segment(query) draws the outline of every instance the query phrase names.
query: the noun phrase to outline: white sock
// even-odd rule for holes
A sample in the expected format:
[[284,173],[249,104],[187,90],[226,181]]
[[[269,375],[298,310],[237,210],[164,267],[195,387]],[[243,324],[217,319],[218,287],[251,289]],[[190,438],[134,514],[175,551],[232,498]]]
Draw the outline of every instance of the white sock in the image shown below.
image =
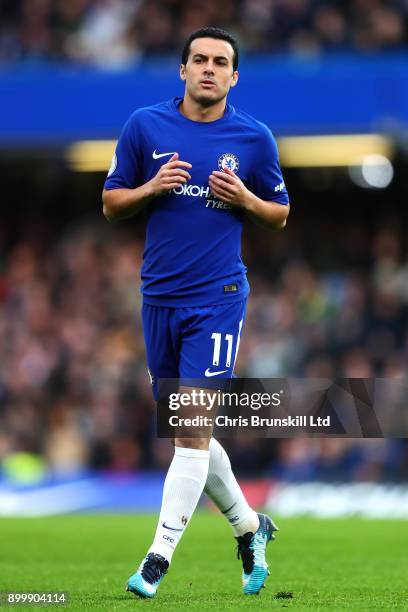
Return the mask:
[[175,447],[175,452],[164,482],[162,504],[158,524],[154,540],[148,552],[153,552],[161,555],[170,563],[174,551],[196,507],[204,487],[207,478],[210,454],[209,450]]
[[237,481],[232,471],[229,457],[217,440],[211,438],[209,447],[210,455],[209,468],[207,480],[205,486],[205,492],[212,500],[225,516],[230,523],[236,537],[240,536],[248,532],[254,533],[259,527],[259,519],[257,513],[249,506]]

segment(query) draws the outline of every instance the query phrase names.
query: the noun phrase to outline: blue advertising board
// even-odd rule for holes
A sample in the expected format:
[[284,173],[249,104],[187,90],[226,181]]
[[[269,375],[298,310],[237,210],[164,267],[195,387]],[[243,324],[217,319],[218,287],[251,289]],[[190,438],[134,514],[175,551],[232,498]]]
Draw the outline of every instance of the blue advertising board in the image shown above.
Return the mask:
[[[288,135],[350,133],[400,133],[408,128],[408,54],[369,56],[344,55],[302,60],[284,57],[245,58],[240,67],[240,82],[230,95],[233,103],[267,123],[277,136]],[[105,139],[116,138],[123,123],[135,108],[156,103],[176,95],[182,95],[183,85],[178,77],[178,64],[175,58],[138,65],[123,71],[110,72],[87,68],[42,65],[14,67],[0,71],[0,146],[63,144],[82,139]]]

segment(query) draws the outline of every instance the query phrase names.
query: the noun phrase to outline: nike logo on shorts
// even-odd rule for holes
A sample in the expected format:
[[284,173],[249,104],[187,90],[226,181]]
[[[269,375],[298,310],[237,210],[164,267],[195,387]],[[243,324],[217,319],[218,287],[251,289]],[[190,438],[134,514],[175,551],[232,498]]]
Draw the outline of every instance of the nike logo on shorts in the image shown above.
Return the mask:
[[208,367],[205,372],[205,376],[208,377],[210,377],[218,375],[223,373],[228,372],[228,369],[220,371],[213,372],[212,373]]
[[172,152],[160,153],[161,154],[156,153],[156,150],[154,150],[152,155],[153,159],[158,159],[167,156],[172,155],[176,152]]

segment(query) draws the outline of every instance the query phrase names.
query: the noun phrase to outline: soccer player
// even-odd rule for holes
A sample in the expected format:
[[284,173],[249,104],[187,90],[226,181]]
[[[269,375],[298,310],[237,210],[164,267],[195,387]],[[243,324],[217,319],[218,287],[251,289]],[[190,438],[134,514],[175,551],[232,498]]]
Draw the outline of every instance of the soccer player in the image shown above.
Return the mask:
[[[273,229],[284,228],[289,211],[289,202],[279,163],[276,143],[268,127],[227,103],[227,94],[238,82],[238,47],[234,38],[219,28],[203,28],[190,35],[183,49],[180,77],[185,83],[185,96],[135,111],[123,128],[103,191],[104,214],[110,220],[126,219],[145,209],[147,214],[147,230],[142,273],[142,318],[148,365],[156,400],[158,378],[203,379],[214,382],[219,377],[232,377],[245,315],[246,301],[249,289],[240,252],[243,220],[248,216]],[[266,546],[277,528],[270,518],[253,510],[247,502],[235,478],[226,452],[214,438],[176,438],[174,456],[165,479],[161,510],[154,540],[139,568],[128,580],[127,589],[142,597],[153,597],[170,564],[173,553],[185,530],[203,491],[211,498],[230,523],[238,543],[238,553],[243,563],[243,589],[245,594],[259,594],[269,573],[265,557]]]

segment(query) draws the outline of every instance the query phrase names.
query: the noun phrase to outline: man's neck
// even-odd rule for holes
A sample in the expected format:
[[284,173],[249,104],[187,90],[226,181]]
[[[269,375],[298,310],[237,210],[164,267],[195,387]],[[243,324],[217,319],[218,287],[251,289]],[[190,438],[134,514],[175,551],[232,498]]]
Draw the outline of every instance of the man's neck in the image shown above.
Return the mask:
[[226,97],[215,104],[208,107],[204,107],[186,95],[181,103],[179,107],[179,112],[192,121],[205,122],[211,122],[221,118],[224,114],[226,106]]

